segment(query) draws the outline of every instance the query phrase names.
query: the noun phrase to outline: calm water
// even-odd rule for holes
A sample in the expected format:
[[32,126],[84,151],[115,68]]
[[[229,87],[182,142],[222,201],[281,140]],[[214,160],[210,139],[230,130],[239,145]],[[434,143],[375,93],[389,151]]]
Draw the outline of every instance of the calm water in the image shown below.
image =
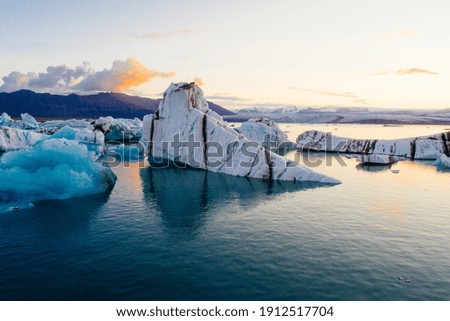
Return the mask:
[[[233,177],[196,170],[154,169],[134,163],[114,169],[119,180],[111,194],[66,201],[40,203],[33,208],[13,213],[0,213],[0,299],[63,300],[181,300],[254,300],[450,300],[450,172],[439,171],[429,162],[400,162],[389,168],[361,168],[351,159],[317,155],[312,161],[318,165],[315,169],[344,181],[340,186],[318,188],[313,184],[272,183]],[[396,138],[439,132],[446,127],[419,126],[399,127],[331,125],[331,132],[342,136]],[[324,130],[325,125],[290,125],[282,125],[292,138],[308,127]],[[291,151],[286,157],[302,160],[301,155]],[[398,169],[401,173],[393,174],[390,169]]]

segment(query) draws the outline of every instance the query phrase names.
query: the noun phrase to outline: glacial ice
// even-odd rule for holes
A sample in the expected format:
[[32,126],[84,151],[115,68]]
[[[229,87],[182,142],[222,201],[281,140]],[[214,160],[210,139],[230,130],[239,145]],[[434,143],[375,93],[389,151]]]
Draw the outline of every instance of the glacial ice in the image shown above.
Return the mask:
[[86,128],[73,128],[66,126],[61,129],[51,136],[53,138],[64,138],[68,140],[75,140],[87,146],[88,150],[94,153],[98,158],[101,154],[104,146],[105,140],[104,136],[102,132],[96,130],[92,131]]
[[0,153],[24,148],[35,145],[38,142],[48,138],[49,136],[43,134],[28,130],[24,130],[16,128],[6,127],[0,126]]
[[87,129],[93,131],[94,127],[91,123],[91,122],[87,120],[82,120],[73,119],[69,120],[51,120],[44,122],[40,124],[40,131],[47,134],[53,134],[65,127],[70,127],[76,129],[86,128]]
[[35,118],[30,115],[26,113],[22,113],[21,116],[21,120],[13,120],[7,113],[3,113],[0,117],[0,126],[29,130],[37,130],[39,127],[39,125]]
[[101,117],[94,122],[94,127],[104,133],[106,141],[132,141],[136,142],[139,141],[142,135],[142,121],[138,118],[130,119],[114,118],[110,116],[106,117]]
[[93,160],[92,156],[87,147],[75,140],[68,140],[64,138],[52,138],[41,141],[31,148],[5,153],[0,160],[0,202],[14,204],[15,202],[30,203],[43,200],[65,199],[104,192],[110,189],[115,185],[116,177],[111,169]]
[[265,117],[266,118],[253,118],[242,124],[239,129],[239,132],[251,140],[261,143],[265,148],[270,149],[270,148],[289,147],[293,146],[293,143],[289,141],[287,136],[281,129],[278,124],[269,118]]
[[394,156],[407,159],[428,160],[435,160],[442,154],[448,154],[450,149],[450,132],[443,133],[429,136],[424,136],[404,139],[388,140],[353,139],[334,136],[329,133],[312,130],[305,132],[298,136],[297,140],[298,148],[304,150],[334,152],[354,154],[373,154]]
[[388,165],[394,163],[396,160],[396,158],[392,156],[386,155],[374,154],[364,155],[359,155],[356,157],[357,161],[363,164],[382,165]]
[[450,169],[450,157],[447,156],[443,154],[441,154],[436,160],[434,164],[438,167],[441,168],[446,168]]
[[143,145],[151,163],[166,159],[176,164],[181,164],[196,168],[238,176],[251,177],[272,180],[310,181],[334,184],[341,183],[337,180],[315,172],[271,152],[258,143],[251,140],[233,130],[218,114],[210,110],[201,89],[193,83],[180,83],[178,84],[171,84],[164,94],[164,97],[154,115],[148,115],[144,117],[141,142]]

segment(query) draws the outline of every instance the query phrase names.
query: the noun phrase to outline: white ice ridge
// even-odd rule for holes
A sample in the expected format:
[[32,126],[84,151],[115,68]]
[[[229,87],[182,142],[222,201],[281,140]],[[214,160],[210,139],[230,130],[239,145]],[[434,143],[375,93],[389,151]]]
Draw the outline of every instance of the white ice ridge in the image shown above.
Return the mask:
[[450,132],[442,133],[434,135],[402,139],[390,140],[356,139],[339,137],[323,132],[311,130],[305,132],[298,136],[297,141],[297,148],[304,150],[334,152],[354,154],[374,154],[394,156],[410,159],[425,160],[435,160],[442,154],[449,155],[450,147]]
[[139,141],[142,135],[142,121],[138,118],[131,119],[115,118],[109,116],[107,117],[101,117],[93,123],[95,128],[102,131],[105,135],[106,141]]
[[287,136],[281,129],[276,122],[269,118],[265,117],[263,118],[252,118],[247,121],[240,126],[239,131],[245,136],[251,140],[261,143],[265,148],[277,148],[281,146],[286,147],[293,146],[293,143],[289,141]]
[[0,153],[24,148],[35,145],[38,142],[48,138],[49,136],[47,135],[28,130],[24,130],[16,128],[6,127],[0,126]]
[[151,162],[163,160],[168,160],[177,164],[184,164],[196,168],[233,175],[273,180],[302,181],[313,181],[332,184],[339,184],[338,180],[315,172],[271,152],[258,143],[251,140],[233,130],[220,116],[209,108],[201,89],[193,83],[171,84],[164,94],[164,97],[154,115],[148,115],[144,117],[141,143],[143,144]]

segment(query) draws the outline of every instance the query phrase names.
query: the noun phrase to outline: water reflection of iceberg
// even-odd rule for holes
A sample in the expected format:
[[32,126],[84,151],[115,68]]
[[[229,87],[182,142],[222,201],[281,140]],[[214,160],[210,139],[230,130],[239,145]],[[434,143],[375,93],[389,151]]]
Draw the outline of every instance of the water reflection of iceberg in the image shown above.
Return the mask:
[[141,169],[140,173],[143,184],[144,196],[147,202],[154,203],[159,208],[162,221],[165,226],[171,228],[195,230],[203,224],[208,215],[218,208],[222,209],[227,208],[231,209],[237,205],[242,208],[253,207],[259,202],[269,200],[277,197],[284,193],[319,187],[324,188],[323,184],[312,182],[268,181],[257,179],[237,177],[223,174],[188,168],[182,170],[175,168],[167,168],[161,169],[148,167]]

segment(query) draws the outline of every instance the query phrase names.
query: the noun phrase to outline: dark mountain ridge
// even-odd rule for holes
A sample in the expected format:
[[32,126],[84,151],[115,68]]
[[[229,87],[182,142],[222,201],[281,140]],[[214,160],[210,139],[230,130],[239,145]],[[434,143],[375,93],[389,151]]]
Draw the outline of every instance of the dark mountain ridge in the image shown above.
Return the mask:
[[[66,118],[75,117],[95,118],[105,116],[111,116],[117,118],[132,118],[136,117],[141,118],[145,115],[156,111],[161,100],[136,96],[130,96],[125,94],[108,92],[89,95],[79,95],[75,94],[65,95],[60,95],[45,93],[38,93],[28,90],[21,90],[11,93],[0,93],[0,113],[5,112],[14,117],[20,116],[20,113],[28,113],[35,117],[45,118]],[[234,115],[234,113],[222,107],[211,102],[208,102],[211,109],[221,115]]]

